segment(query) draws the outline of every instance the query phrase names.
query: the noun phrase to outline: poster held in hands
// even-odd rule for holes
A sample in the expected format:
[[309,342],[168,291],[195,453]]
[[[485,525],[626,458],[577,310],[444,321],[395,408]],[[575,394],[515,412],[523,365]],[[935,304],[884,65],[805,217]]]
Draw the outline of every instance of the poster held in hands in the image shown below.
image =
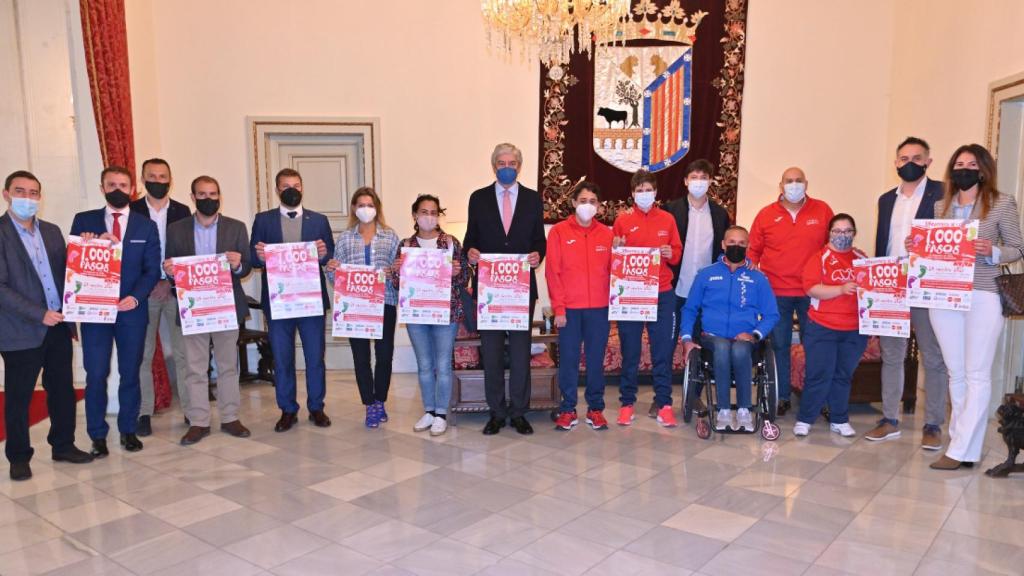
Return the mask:
[[453,260],[451,249],[444,249],[409,247],[401,247],[401,253],[403,258],[400,272],[398,321],[407,324],[443,325],[451,324],[450,311]]
[[890,257],[855,259],[853,263],[857,289],[859,328],[859,334],[910,338],[910,309],[906,299],[907,270],[908,258]]
[[65,279],[62,310],[65,322],[76,322],[112,324],[116,321],[120,291],[122,244],[97,238],[87,241],[78,236],[70,236],[68,241]]
[[320,316],[324,315],[321,287],[321,271],[315,242],[266,244],[264,250],[271,314],[274,320],[281,319]]
[[908,306],[966,311],[971,310],[971,294],[973,287],[975,256],[973,241],[978,238],[978,220],[963,221],[915,219],[912,224],[907,277],[907,298]]
[[478,298],[477,302],[478,330],[495,330],[526,331],[530,330],[530,267],[527,254],[481,254],[478,266]]
[[239,329],[230,267],[225,254],[217,254],[172,258],[173,275],[183,336],[233,330]]
[[652,322],[657,320],[660,263],[661,255],[658,248],[650,247],[617,247],[612,249],[609,301],[609,320],[618,321],[635,321]]
[[385,278],[383,270],[376,270],[373,266],[341,264],[336,268],[333,297],[332,336],[368,339],[383,339],[383,322],[385,298]]

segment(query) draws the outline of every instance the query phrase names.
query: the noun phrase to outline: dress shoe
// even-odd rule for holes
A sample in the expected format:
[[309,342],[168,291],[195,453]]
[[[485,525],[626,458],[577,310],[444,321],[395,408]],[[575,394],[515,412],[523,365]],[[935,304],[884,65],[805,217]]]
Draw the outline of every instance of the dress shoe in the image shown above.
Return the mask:
[[505,419],[502,418],[500,419],[496,417],[491,417],[483,429],[483,435],[494,435],[498,434],[501,429],[506,425]]
[[940,470],[955,470],[961,467],[962,462],[951,458],[947,455],[944,454],[941,458],[929,465],[931,469]]
[[527,420],[523,417],[515,417],[511,419],[511,424],[515,429],[517,433],[524,435],[530,435],[534,433],[534,431],[532,427]]
[[73,446],[69,449],[59,453],[52,453],[52,461],[63,462],[67,462],[75,464],[80,464],[92,462],[95,457],[91,454],[81,450]]
[[331,426],[331,421],[329,417],[325,414],[323,410],[318,410],[316,411],[311,411],[309,415],[309,420],[313,422],[315,426],[320,427],[327,427]]
[[30,479],[32,476],[32,472],[28,461],[23,462],[12,462],[10,465],[10,478],[14,481],[22,481]]
[[184,446],[195,444],[202,440],[204,438],[210,435],[210,427],[190,426],[190,427],[184,436],[180,440],[180,444]]
[[143,450],[143,445],[135,433],[128,433],[126,434],[121,434],[120,441],[121,446],[128,452],[135,452]]
[[143,415],[138,418],[136,429],[136,434],[141,437],[146,437],[152,435],[151,417],[147,415]]
[[297,417],[296,413],[288,412],[283,412],[280,418],[276,423],[274,428],[275,432],[284,432],[290,430],[297,422]]
[[790,400],[780,400],[777,404],[777,409],[776,414],[780,417],[785,415],[791,408],[791,404]]
[[106,441],[105,439],[94,439],[92,442],[92,446],[91,455],[96,459],[104,458],[108,456],[109,452]]
[[220,430],[238,438],[247,438],[251,436],[250,430],[243,425],[240,421],[236,420],[236,421],[221,424]]

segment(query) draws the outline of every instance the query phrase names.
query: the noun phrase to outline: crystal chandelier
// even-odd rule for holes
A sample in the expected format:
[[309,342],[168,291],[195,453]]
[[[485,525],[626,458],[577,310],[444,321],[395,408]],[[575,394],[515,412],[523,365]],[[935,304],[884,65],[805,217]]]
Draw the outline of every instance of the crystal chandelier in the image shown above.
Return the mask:
[[582,51],[589,57],[593,38],[614,38],[629,16],[631,0],[481,0],[481,7],[487,30],[489,44],[498,48],[507,54],[511,54],[513,42],[519,42],[522,57],[536,54],[542,63],[549,68],[568,63],[570,55]]

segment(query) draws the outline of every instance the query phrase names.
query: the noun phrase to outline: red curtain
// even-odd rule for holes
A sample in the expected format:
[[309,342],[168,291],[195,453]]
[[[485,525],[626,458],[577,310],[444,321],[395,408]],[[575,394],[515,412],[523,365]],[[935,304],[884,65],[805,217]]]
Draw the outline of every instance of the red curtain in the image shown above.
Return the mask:
[[[92,100],[103,162],[105,166],[116,165],[123,166],[134,174],[135,163],[128,53],[124,0],[80,0],[80,4],[86,60]],[[170,407],[170,389],[168,375],[160,343],[158,339],[152,366],[156,409]]]

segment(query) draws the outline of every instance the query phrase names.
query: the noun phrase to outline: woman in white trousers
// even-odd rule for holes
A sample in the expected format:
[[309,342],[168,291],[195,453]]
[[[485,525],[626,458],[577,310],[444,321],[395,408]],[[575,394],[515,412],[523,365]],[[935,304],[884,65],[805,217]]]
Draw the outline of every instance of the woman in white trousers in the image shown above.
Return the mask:
[[991,372],[998,340],[1004,324],[996,280],[1001,265],[1021,259],[1022,239],[1017,205],[1013,197],[996,190],[996,164],[990,153],[977,143],[958,147],[947,165],[944,198],[935,204],[936,219],[979,220],[979,236],[974,242],[976,258],[970,311],[930,309],[930,318],[949,373],[949,387],[952,410],[949,429],[950,441],[945,454],[930,467],[939,470],[954,470],[980,461],[989,416],[988,411],[993,386]]

